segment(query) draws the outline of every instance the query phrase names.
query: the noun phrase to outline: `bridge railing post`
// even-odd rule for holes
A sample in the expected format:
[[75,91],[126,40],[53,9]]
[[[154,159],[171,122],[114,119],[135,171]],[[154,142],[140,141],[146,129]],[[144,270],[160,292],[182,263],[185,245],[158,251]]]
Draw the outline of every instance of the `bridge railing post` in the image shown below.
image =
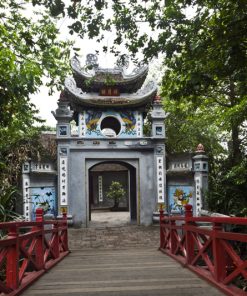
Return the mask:
[[60,222],[55,222],[53,225],[53,230],[52,237],[54,245],[53,244],[53,249],[55,258],[58,258],[60,256],[60,252],[59,243],[60,242],[59,235],[59,225],[58,223]]
[[6,270],[6,283],[7,287],[12,289],[14,290],[18,288],[19,286],[19,267],[18,269],[19,263],[19,240],[18,235],[19,237],[17,225],[16,223],[10,226],[8,230],[8,239],[14,239],[14,244],[9,247],[6,258],[7,259]]
[[188,204],[184,206],[185,210],[185,223],[184,227],[185,231],[185,237],[186,255],[186,264],[191,264],[192,261],[194,256],[194,243],[192,234],[189,228],[193,223],[187,219],[193,217],[193,212],[192,205]]
[[163,220],[164,216],[164,211],[161,203],[160,205],[160,210],[159,208],[160,218],[159,216],[160,220],[160,249],[162,249],[164,245],[164,233],[162,227]]
[[44,210],[41,208],[37,208],[36,211],[36,222],[41,222],[41,224],[34,227],[35,230],[39,230],[41,233],[42,234],[37,237],[37,241],[36,243],[34,252],[35,252],[36,263],[39,270],[43,269],[44,267],[45,262],[44,261],[44,241],[45,237],[44,230]]
[[175,252],[177,245],[177,241],[175,231],[176,233],[175,225],[176,227],[176,221],[174,220],[170,220],[170,231],[171,247],[171,253],[174,254],[175,254]]
[[212,229],[213,235],[213,248],[214,268],[214,277],[217,282],[219,282],[223,281],[227,274],[227,256],[225,251],[220,242],[220,240],[217,236],[217,234],[218,232],[223,230],[223,228],[222,224],[218,223],[213,223],[213,231]]
[[67,216],[67,212],[63,212],[62,215],[63,215],[63,219],[64,235],[63,233],[64,246],[65,250],[63,251],[67,251],[69,250],[68,241],[68,227]]

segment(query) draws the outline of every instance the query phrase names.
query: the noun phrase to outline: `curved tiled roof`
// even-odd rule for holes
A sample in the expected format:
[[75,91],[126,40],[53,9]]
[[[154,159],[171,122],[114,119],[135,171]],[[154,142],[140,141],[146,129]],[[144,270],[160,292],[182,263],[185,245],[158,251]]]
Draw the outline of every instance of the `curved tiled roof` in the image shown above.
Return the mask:
[[100,95],[96,92],[86,93],[81,90],[77,85],[75,80],[71,77],[65,79],[65,90],[71,102],[75,103],[78,105],[90,106],[95,107],[104,107],[108,106],[115,107],[137,107],[145,105],[153,100],[157,92],[157,87],[155,82],[151,81],[147,83],[144,87],[135,93],[129,94],[131,93],[122,93],[118,96],[114,97],[115,96],[104,96]]
[[78,88],[80,88],[86,92],[99,92],[102,87],[107,85],[113,85],[122,93],[133,93],[142,87],[147,75],[148,71],[148,65],[142,65],[134,69],[131,74],[126,75],[122,68],[117,67],[117,68],[108,69],[100,68],[92,66],[81,67],[79,60],[75,57],[71,59],[71,65],[74,79]]

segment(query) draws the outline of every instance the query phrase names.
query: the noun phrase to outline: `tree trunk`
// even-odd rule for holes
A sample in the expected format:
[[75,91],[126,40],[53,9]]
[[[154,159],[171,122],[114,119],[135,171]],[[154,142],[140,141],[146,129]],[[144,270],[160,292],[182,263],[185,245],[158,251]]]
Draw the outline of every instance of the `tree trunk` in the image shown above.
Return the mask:
[[118,209],[119,203],[119,201],[116,197],[114,200],[114,209]]
[[[234,165],[238,164],[242,157],[241,158],[241,153],[240,144],[241,142],[239,138],[239,126],[240,124],[237,118],[233,118],[231,121],[231,144],[229,148],[230,148],[230,153],[229,157],[232,165]],[[234,83],[230,78],[230,84],[229,88],[230,92],[229,95],[230,103],[232,108],[236,106],[237,104],[237,99],[235,93],[235,88]]]
[[241,151],[240,147],[239,132],[239,127],[234,124],[233,123],[231,128],[232,130],[231,141],[232,139],[230,154],[231,161],[233,165],[238,164],[241,159]]

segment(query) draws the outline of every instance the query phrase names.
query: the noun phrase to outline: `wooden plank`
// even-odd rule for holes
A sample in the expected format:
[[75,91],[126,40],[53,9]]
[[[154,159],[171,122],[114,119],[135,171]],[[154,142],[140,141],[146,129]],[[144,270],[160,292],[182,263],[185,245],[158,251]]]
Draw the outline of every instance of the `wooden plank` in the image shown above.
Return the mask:
[[191,272],[157,250],[157,248],[147,248],[143,247],[138,249],[134,248],[116,250],[104,249],[77,250],[73,252],[58,265],[51,270],[26,291],[23,294],[23,296],[36,296],[40,295],[61,296],[67,295],[74,296],[127,296],[149,296],[170,295],[174,296],[183,295],[218,296],[223,294],[197,277]]

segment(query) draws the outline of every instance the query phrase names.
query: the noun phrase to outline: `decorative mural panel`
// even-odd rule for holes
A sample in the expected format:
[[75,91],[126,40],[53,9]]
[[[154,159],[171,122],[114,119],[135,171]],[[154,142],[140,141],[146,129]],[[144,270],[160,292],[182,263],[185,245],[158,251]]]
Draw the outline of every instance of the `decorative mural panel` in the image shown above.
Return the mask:
[[136,136],[136,119],[137,115],[135,111],[121,111],[120,114],[121,119],[122,123],[122,128],[120,136],[123,137],[127,137]]
[[68,152],[66,147],[61,147],[59,153],[60,155],[67,156],[67,154]]
[[181,213],[183,213],[184,209],[184,205],[189,204],[193,205],[193,194],[192,196],[193,189],[191,186],[175,185],[171,186],[168,186],[168,195],[169,211],[177,211]]
[[116,118],[119,122],[121,126],[121,129],[117,137],[120,138],[134,138],[143,136],[143,122],[142,113],[137,111],[123,110],[118,111],[112,110],[103,111],[87,110],[79,115],[79,128],[80,132],[79,137],[96,138],[105,138],[105,137],[101,130],[101,123],[103,119],[109,116]]
[[156,136],[162,136],[163,134],[163,127],[161,126],[156,126],[155,133]]
[[54,215],[55,218],[57,214],[56,197],[55,187],[38,187],[36,188],[30,188],[31,197],[32,201],[32,205],[31,220],[35,220],[36,213],[36,209],[39,208],[43,208],[45,214],[50,214]]
[[157,159],[157,187],[158,199],[158,203],[164,203],[165,199],[164,189],[164,161],[163,156],[158,156]]
[[60,169],[59,173],[60,177],[60,204],[61,206],[65,206],[68,205],[68,187],[67,172],[68,168],[67,167],[67,157],[60,157]]
[[22,172],[25,173],[30,173],[30,163],[29,162],[25,162],[22,167]]
[[66,125],[59,125],[58,130],[58,136],[68,136],[68,126]]
[[101,136],[100,125],[100,119],[102,115],[103,112],[99,111],[93,111],[87,110],[86,112],[85,110],[85,114],[86,132],[86,137],[97,137]]

